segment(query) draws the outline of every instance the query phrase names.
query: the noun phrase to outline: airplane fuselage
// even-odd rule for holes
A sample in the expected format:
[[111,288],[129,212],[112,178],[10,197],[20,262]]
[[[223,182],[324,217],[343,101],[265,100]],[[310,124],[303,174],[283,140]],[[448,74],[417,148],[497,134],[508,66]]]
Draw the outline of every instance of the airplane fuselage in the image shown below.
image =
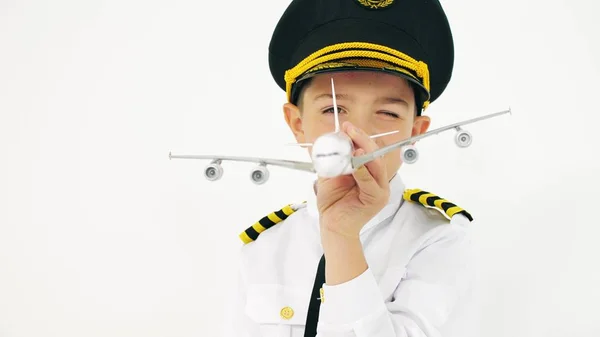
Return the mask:
[[345,134],[338,132],[331,132],[323,135],[316,139],[312,146],[311,158],[316,172],[318,176],[328,178],[344,175],[351,174],[353,171],[351,160],[354,150],[353,144],[350,138]]

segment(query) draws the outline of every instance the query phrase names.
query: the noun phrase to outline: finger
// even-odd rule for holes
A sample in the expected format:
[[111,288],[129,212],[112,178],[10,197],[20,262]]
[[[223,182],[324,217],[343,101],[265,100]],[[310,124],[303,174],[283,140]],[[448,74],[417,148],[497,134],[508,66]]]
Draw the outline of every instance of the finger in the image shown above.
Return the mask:
[[[359,154],[355,154],[355,156],[361,156],[373,152],[379,148],[377,144],[362,130],[349,123],[347,127],[349,136],[355,144],[355,147],[360,150]],[[384,187],[387,182],[387,176],[383,159],[380,156],[362,165],[367,169],[364,173],[368,172],[369,176],[381,187]],[[367,179],[366,174],[363,178]],[[358,172],[363,172],[362,170]]]
[[[383,192],[385,192],[384,188],[380,185],[374,177],[372,172],[370,168],[365,165],[361,165],[361,166],[355,169],[352,175],[360,191],[360,198],[363,203],[368,204],[372,204],[377,202],[380,198]],[[355,153],[356,156],[364,155],[365,151],[362,149],[358,149]]]
[[[364,150],[362,154],[371,153],[379,148],[375,141],[368,136],[364,131],[356,127],[349,122],[344,123],[344,130],[355,144],[356,148]],[[387,174],[384,163],[382,158],[379,157],[365,164],[366,167],[377,184],[382,187],[387,183]]]
[[350,122],[346,121],[343,125],[343,129],[345,133],[349,136],[358,148],[364,149],[367,153],[375,151],[378,147],[374,140],[369,137],[363,130],[354,125]]
[[319,177],[317,180],[314,191],[317,197],[317,204],[318,208],[321,213],[326,210],[346,195],[351,187],[356,185],[355,179],[350,174],[333,178],[325,178]]

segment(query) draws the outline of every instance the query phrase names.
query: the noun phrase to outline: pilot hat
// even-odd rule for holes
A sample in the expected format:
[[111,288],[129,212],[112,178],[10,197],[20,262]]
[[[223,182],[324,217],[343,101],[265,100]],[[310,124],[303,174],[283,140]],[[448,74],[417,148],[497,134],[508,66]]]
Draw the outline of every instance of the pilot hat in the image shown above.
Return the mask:
[[269,65],[271,73],[278,86],[286,92],[288,102],[296,103],[303,81],[317,74],[340,71],[357,70],[380,71],[400,76],[408,80],[415,90],[418,114],[441,95],[450,81],[454,62],[454,44],[447,16],[438,0],[292,0],[277,24],[269,45]]

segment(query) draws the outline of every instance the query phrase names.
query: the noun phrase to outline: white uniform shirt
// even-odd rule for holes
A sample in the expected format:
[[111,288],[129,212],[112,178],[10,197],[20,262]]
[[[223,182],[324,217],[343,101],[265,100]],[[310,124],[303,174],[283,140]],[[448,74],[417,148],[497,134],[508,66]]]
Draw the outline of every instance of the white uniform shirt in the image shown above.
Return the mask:
[[[449,221],[439,210],[427,208],[421,204],[403,200],[404,184],[397,174],[391,181],[391,194],[389,202],[361,231],[361,240],[369,269],[356,278],[343,284],[332,286],[323,285],[324,300],[321,304],[317,329],[317,337],[409,337],[459,337],[471,336],[475,322],[470,315],[471,293],[474,277],[473,258],[468,219],[463,214],[456,214]],[[238,295],[232,308],[234,312],[227,337],[303,337],[307,313],[318,263],[323,253],[320,237],[316,197],[311,185],[306,204],[283,221],[262,232],[256,241],[244,245],[241,252]]]

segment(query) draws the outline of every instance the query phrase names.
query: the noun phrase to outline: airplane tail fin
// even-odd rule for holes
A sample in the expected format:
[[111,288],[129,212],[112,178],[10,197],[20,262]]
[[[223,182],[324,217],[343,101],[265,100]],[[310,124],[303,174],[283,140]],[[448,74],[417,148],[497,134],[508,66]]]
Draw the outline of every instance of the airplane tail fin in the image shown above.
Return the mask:
[[333,78],[331,78],[332,90],[333,103],[334,111],[335,127],[335,131],[336,133],[340,131],[340,125],[339,120],[338,109],[336,99],[335,89],[334,86],[334,82]]

